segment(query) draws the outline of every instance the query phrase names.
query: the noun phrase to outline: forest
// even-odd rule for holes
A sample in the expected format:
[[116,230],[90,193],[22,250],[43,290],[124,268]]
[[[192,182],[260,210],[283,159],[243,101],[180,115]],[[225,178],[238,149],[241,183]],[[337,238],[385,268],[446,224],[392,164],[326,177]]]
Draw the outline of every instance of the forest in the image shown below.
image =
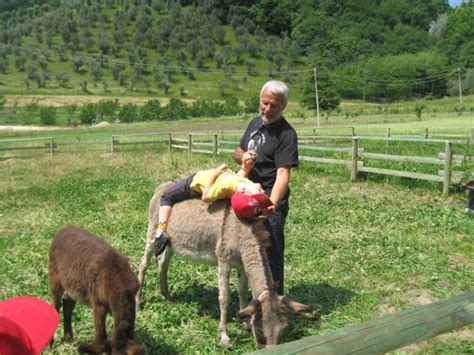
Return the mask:
[[0,3],[0,94],[48,93],[93,94],[100,90],[107,94],[129,94],[200,99],[224,99],[232,95],[249,100],[250,92],[266,78],[280,78],[296,88],[295,97],[308,108],[314,107],[314,83],[316,74],[322,110],[336,108],[341,99],[361,99],[378,102],[441,97],[458,94],[460,83],[464,94],[474,93],[474,2],[470,0],[453,9],[443,0],[410,1],[406,0],[312,0],[264,0],[256,1],[216,0],[107,0],[103,1],[57,0],[11,0]]

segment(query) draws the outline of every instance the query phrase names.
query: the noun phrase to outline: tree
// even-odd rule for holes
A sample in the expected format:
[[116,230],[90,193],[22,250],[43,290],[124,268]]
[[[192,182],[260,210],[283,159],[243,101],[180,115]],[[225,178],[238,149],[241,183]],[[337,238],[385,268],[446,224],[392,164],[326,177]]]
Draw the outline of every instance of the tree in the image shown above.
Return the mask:
[[80,83],[81,88],[84,93],[88,94],[91,92],[88,89],[88,82],[86,80],[82,80]]
[[119,62],[115,62],[115,63],[111,69],[113,78],[118,81],[119,79],[120,74],[125,70],[125,66],[124,64]]
[[73,60],[71,64],[75,72],[78,73],[80,72],[81,68],[84,64],[84,60],[83,60],[82,56],[78,55],[73,58]]
[[[318,97],[319,107],[322,111],[336,109],[339,105],[341,100],[329,76],[329,71],[324,66],[319,66],[317,69],[317,77]],[[309,109],[316,109],[315,81],[313,73],[305,79],[303,86],[303,96],[301,100],[301,104]]]
[[100,50],[103,54],[107,54],[109,52],[110,48],[110,42],[106,31],[104,30],[106,29],[101,28],[98,33],[98,46]]
[[96,58],[93,57],[89,62],[89,70],[91,73],[95,82],[99,81],[101,79],[102,75],[102,70],[100,65],[96,59]]
[[62,72],[61,73],[57,73],[55,76],[55,79],[60,87],[67,88],[67,85],[71,79],[68,73]]
[[25,67],[27,60],[25,56],[24,55],[20,55],[16,57],[15,62],[15,66],[19,72],[23,72],[25,71]]

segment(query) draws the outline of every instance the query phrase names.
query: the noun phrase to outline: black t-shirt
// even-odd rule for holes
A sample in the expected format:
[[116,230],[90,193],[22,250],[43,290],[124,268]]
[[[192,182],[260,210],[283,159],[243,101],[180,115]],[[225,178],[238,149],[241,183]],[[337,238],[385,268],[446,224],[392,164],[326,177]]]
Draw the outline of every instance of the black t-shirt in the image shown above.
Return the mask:
[[256,152],[254,167],[250,172],[248,178],[257,183],[261,183],[267,194],[270,194],[272,188],[275,182],[277,169],[284,166],[294,167],[299,164],[298,153],[298,142],[296,132],[292,126],[283,118],[277,123],[270,125],[263,125],[261,116],[256,116],[249,124],[245,132],[240,141],[240,146],[244,151],[253,150]]

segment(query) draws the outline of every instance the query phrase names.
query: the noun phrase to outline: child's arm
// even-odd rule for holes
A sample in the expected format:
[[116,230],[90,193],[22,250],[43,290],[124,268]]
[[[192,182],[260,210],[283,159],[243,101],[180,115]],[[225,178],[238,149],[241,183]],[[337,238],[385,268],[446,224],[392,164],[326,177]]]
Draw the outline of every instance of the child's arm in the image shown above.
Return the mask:
[[237,173],[237,175],[244,177],[247,177],[251,169],[253,168],[255,156],[255,152],[252,150],[251,150],[247,152],[250,156],[250,161],[248,160],[246,161],[242,160],[240,169]]
[[202,196],[201,198],[203,202],[210,203],[214,201],[208,196],[208,193],[210,189],[219,175],[220,175],[228,169],[228,165],[224,163],[214,170],[214,172],[209,179],[203,191]]
[[237,173],[237,175],[244,177],[247,177],[251,169],[247,170],[249,171],[244,170],[244,169],[243,165],[240,170]]

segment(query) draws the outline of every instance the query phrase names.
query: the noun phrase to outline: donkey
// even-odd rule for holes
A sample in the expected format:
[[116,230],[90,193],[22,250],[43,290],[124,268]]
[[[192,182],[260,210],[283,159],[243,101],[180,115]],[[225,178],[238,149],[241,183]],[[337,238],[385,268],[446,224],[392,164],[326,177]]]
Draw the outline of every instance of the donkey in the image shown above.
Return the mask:
[[[219,302],[220,306],[220,321],[219,328],[221,345],[228,349],[232,349],[232,344],[227,332],[227,322],[229,299],[229,284],[231,268],[237,268],[239,272],[239,296],[241,309],[236,316],[250,321],[257,348],[274,346],[280,342],[284,329],[287,325],[287,308],[291,309],[296,313],[312,311],[311,307],[291,300],[275,292],[266,252],[269,234],[261,221],[249,224],[237,217],[230,207],[229,202],[224,200],[218,201],[208,206],[197,198],[178,203],[173,208],[172,216],[169,221],[167,231],[170,238],[170,244],[158,258],[161,293],[166,299],[170,299],[167,277],[168,266],[173,252],[195,262],[218,265]],[[149,206],[149,221],[145,251],[140,265],[138,277],[140,288],[143,284],[145,274],[154,253],[154,237],[158,221],[159,199],[167,185],[161,185],[156,189]],[[250,304],[247,299],[248,281],[250,281],[253,299]],[[140,304],[140,289],[136,296],[136,306]]]
[[464,186],[466,193],[467,202],[465,210],[466,213],[470,215],[474,213],[474,180],[472,181],[471,181]]
[[[133,343],[136,310],[134,297],[139,287],[138,281],[131,268],[128,259],[107,243],[85,230],[73,225],[66,225],[55,234],[50,250],[49,259],[49,285],[54,305],[58,313],[63,306],[64,339],[68,341],[73,339],[71,320],[76,301],[92,306],[94,315],[95,333],[93,344],[80,344],[79,352],[98,354],[105,352],[110,352],[115,355],[128,354],[141,355],[147,353],[146,347]],[[106,319],[107,313],[111,313],[114,319],[114,327],[111,341],[107,340],[106,327]]]

